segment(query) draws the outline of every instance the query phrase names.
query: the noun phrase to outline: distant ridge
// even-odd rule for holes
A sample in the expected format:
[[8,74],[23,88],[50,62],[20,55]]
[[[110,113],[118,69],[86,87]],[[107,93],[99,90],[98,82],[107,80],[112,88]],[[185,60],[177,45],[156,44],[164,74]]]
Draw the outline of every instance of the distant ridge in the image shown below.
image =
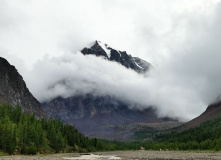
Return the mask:
[[188,122],[180,129],[182,131],[187,130],[191,128],[197,127],[198,126],[204,122],[212,119],[216,117],[221,114],[221,101],[217,101],[219,102],[216,102],[208,106],[206,110],[199,116]]

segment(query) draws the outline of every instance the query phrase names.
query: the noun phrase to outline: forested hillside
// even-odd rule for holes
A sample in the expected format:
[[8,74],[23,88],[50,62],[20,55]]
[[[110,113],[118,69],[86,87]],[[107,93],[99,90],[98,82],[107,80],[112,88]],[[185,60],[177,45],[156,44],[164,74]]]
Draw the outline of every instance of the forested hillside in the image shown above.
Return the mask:
[[31,154],[42,153],[75,152],[88,152],[102,150],[111,150],[111,144],[107,144],[100,140],[96,139],[90,139],[77,131],[74,127],[68,124],[63,124],[60,120],[44,119],[38,119],[32,114],[26,114],[22,112],[20,106],[13,107],[9,105],[0,105],[0,149],[10,154]]
[[183,132],[179,132],[179,128],[175,128],[170,130],[166,130],[162,132],[151,134],[152,140],[144,141],[129,142],[125,143],[119,142],[111,142],[115,144],[115,149],[119,150],[126,149],[137,149],[141,146],[145,147],[148,150],[161,150],[159,149],[166,150],[207,150],[220,151],[221,149],[221,116],[219,116],[203,123],[198,127],[197,127],[187,130]]
[[0,150],[1,150],[10,154],[27,154],[48,153],[71,152],[86,152],[110,150],[138,150],[142,146],[149,150],[164,150],[168,149],[175,150],[221,150],[221,116],[204,123],[200,126],[180,133],[175,130],[171,130],[155,134],[152,141],[117,142],[105,141],[94,138],[89,138],[78,132],[76,128],[68,124],[63,124],[60,120],[46,119],[37,119],[35,115],[22,112],[20,106],[13,107],[9,105],[1,105],[0,106]]
[[180,133],[174,132],[169,133],[171,134],[160,134],[156,136],[156,139],[160,140],[161,143],[166,145],[167,144],[171,144],[167,147],[172,147],[172,145],[174,149],[185,150],[217,150],[215,151],[221,150],[221,116],[219,116],[211,120],[207,121],[203,123],[198,127],[190,129],[186,131]]

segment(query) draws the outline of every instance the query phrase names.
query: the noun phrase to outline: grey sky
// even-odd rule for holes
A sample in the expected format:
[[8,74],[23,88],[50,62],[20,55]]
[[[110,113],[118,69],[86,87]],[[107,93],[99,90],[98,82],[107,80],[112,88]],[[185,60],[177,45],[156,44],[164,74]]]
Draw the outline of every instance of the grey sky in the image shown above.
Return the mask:
[[[108,94],[129,101],[133,104],[138,103],[144,106],[153,105],[157,107],[161,116],[169,115],[186,119],[191,119],[203,112],[208,104],[216,100],[221,90],[221,74],[219,70],[221,66],[220,42],[221,36],[219,29],[221,28],[220,11],[221,4],[219,0],[151,0],[110,0],[68,0],[64,1],[58,0],[0,0],[0,56],[7,58],[9,62],[15,65],[23,76],[31,92],[41,101],[48,100],[59,95],[66,97],[75,94],[87,93],[96,90],[96,94]],[[140,57],[153,64],[156,70],[147,78],[127,70],[118,65],[101,60],[85,57],[76,52],[95,40],[99,40],[108,44],[112,47],[121,50],[126,50],[129,54]]]

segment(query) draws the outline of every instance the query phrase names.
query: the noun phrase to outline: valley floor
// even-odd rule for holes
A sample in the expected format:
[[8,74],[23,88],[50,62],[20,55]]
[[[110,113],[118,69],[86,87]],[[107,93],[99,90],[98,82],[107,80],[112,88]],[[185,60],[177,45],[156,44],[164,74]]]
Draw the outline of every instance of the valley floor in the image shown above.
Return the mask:
[[[158,160],[191,160],[216,160],[221,159],[221,153],[219,152],[211,153],[213,152],[204,152],[200,153],[194,152],[188,152],[180,151],[182,152],[176,151],[115,151],[111,152],[99,152],[93,154],[102,155],[102,157],[108,156],[111,157],[115,157],[113,156],[119,157],[124,160],[153,160],[157,159]],[[82,156],[82,154],[76,153],[68,153],[66,154],[60,154],[48,155],[24,156],[6,156],[0,157],[0,160],[60,160],[71,159],[75,159]],[[107,158],[95,158],[98,159],[109,159]],[[92,159],[94,158],[90,158],[88,159]],[[78,158],[81,159],[83,158]],[[108,158],[111,159],[113,158]]]

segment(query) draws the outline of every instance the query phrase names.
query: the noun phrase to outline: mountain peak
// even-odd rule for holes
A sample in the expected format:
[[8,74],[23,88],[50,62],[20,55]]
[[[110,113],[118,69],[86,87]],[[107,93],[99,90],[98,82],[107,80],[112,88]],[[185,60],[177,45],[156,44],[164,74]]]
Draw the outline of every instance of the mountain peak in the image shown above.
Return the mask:
[[122,51],[111,48],[110,46],[105,43],[96,40],[94,44],[89,48],[85,47],[82,51],[81,49],[82,54],[87,55],[94,55],[98,57],[104,57],[104,59],[111,61],[113,61],[119,63],[125,67],[128,68],[132,69],[138,73],[144,73],[148,71],[151,65],[151,64],[137,57],[133,57],[125,52],[127,51]]
[[112,48],[108,45],[107,44],[100,41],[96,40],[94,44],[91,48],[92,48],[96,50],[104,51],[106,53],[105,58],[110,59],[111,55],[111,50]]

